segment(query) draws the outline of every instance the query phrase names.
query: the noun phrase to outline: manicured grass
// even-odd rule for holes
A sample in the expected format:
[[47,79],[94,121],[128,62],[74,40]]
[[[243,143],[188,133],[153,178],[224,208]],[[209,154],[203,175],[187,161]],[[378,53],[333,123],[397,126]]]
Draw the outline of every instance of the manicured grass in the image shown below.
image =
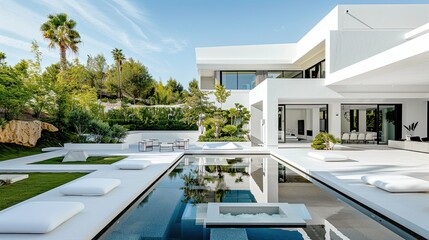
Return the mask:
[[0,186],[0,210],[4,209],[18,203],[35,196],[68,182],[83,176],[87,173],[22,173],[25,174],[29,174],[29,178],[11,184]]
[[86,161],[82,162],[62,162],[62,161],[64,157],[57,157],[38,162],[32,163],[33,164],[111,164],[118,161],[123,159],[127,157],[125,156],[96,156],[92,157],[88,157]]
[[26,147],[13,144],[0,144],[0,161],[3,161],[16,158],[33,155],[37,154],[42,153],[41,149],[43,148],[41,147],[36,147],[30,148],[32,147]]

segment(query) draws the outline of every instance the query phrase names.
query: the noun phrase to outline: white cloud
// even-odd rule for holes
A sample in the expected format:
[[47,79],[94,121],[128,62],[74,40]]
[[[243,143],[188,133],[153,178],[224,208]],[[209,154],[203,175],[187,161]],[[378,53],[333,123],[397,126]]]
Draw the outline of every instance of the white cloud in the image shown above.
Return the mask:
[[136,19],[146,24],[147,25],[151,25],[151,22],[150,22],[144,9],[140,8],[139,8],[135,6],[127,0],[113,0],[113,2],[114,2],[122,8],[127,14]]
[[31,44],[28,42],[12,38],[5,36],[0,35],[0,44],[3,45],[26,51],[29,51],[31,47]]
[[40,30],[40,25],[39,23],[43,21],[44,17],[34,11],[20,5],[18,1],[0,1],[0,29],[14,34],[19,36],[25,39],[34,39],[41,40],[42,36]]
[[168,52],[171,53],[175,53],[183,51],[183,50],[186,46],[187,45],[186,41],[182,40],[178,40],[168,37],[166,39],[165,37],[162,41],[168,48]]

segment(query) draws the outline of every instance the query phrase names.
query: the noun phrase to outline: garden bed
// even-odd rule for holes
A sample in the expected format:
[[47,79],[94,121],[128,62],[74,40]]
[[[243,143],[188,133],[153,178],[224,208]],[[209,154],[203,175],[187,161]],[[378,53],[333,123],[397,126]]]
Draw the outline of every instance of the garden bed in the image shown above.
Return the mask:
[[6,185],[0,186],[0,210],[2,210],[18,203],[26,200],[40,194],[64,184],[80,177],[84,176],[87,173],[24,173],[29,175],[28,178],[15,183]]
[[32,163],[33,164],[111,164],[121,160],[127,157],[128,156],[95,156],[91,157],[88,157],[86,161],[66,162],[62,162],[64,157],[57,157],[38,162]]

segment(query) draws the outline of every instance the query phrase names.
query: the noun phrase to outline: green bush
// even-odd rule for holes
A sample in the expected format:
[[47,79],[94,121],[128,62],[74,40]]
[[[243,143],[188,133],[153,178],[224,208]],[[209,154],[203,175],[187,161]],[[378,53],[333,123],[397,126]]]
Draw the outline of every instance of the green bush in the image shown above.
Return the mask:
[[247,142],[247,141],[244,137],[240,137],[232,136],[234,137],[226,136],[218,138],[211,137],[207,137],[204,135],[200,135],[198,139],[198,141],[203,142]]
[[130,130],[197,130],[197,126],[194,124],[188,124],[184,123],[184,116],[182,108],[156,107],[130,108],[125,107],[125,108],[110,110],[106,115],[106,120],[111,125],[117,124],[126,127]]
[[210,129],[206,130],[203,136],[207,138],[215,138],[215,129]]
[[222,128],[222,132],[225,132],[223,133],[230,135],[228,136],[233,136],[237,131],[237,127],[233,125],[227,125]]
[[319,132],[321,133],[317,134],[311,145],[312,148],[316,150],[333,150],[335,144],[340,142],[340,139],[336,139],[333,135],[325,132]]
[[100,120],[91,120],[89,124],[89,132],[94,135],[95,141],[97,143],[106,143],[110,142],[111,138],[111,133],[109,124]]
[[127,133],[127,129],[125,127],[115,124],[110,129],[110,131],[111,141],[115,143],[120,142],[125,138]]

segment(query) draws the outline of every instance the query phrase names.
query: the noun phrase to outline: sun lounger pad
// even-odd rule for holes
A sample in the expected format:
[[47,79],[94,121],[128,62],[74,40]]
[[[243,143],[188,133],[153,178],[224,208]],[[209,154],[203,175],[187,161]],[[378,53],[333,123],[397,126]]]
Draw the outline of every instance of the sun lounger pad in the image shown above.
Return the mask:
[[80,212],[84,209],[84,205],[79,202],[40,201],[42,202],[28,202],[17,205],[0,212],[0,233],[45,233],[50,232],[69,219]]
[[316,159],[323,161],[329,162],[330,161],[343,161],[348,160],[348,157],[343,155],[333,153],[325,152],[309,152],[308,155],[309,156]]
[[403,175],[371,175],[369,176],[362,176],[362,180],[367,183],[372,182],[371,184],[379,188],[389,192],[398,193],[426,192],[429,192],[429,181],[424,180],[412,177]]
[[78,180],[60,187],[59,190],[63,195],[84,196],[101,196],[106,194],[115,188],[120,185],[121,181],[119,179],[101,178],[84,178],[79,180]]
[[122,170],[141,170],[151,165],[151,162],[147,160],[123,160],[113,164],[116,166],[116,167]]

